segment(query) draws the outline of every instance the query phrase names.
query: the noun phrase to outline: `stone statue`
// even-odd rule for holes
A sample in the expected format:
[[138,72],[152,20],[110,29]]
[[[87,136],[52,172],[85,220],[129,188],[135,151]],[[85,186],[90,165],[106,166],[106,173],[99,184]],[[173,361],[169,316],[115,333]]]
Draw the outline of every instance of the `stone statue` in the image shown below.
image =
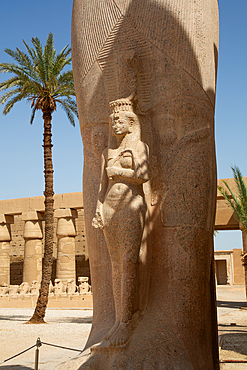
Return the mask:
[[9,285],[6,283],[1,283],[0,286],[0,296],[3,296],[9,293]]
[[63,281],[60,279],[55,279],[54,283],[55,283],[54,289],[54,293],[57,294],[65,294],[66,292],[66,285],[64,285]]
[[75,294],[77,286],[76,285],[74,279],[68,279],[67,282],[66,289],[66,293],[69,294]]
[[104,339],[109,339],[109,345],[121,345],[127,342],[132,334],[133,326],[132,318],[134,313],[138,311],[136,294],[138,273],[138,262],[144,227],[146,210],[147,210],[143,189],[143,184],[149,180],[148,165],[148,146],[141,141],[140,124],[137,116],[133,111],[133,105],[132,100],[128,99],[120,99],[110,103],[113,112],[110,116],[109,125],[109,141],[108,148],[102,153],[102,170],[98,202],[96,213],[93,223],[93,227],[103,229],[111,261],[113,290],[115,306],[115,323]]
[[[79,116],[84,149],[83,192],[87,241],[88,246],[93,293],[94,312],[92,329],[85,348],[92,347],[92,354],[85,363],[85,357],[72,361],[70,369],[152,369],[219,370],[213,256],[213,236],[216,196],[216,177],[214,131],[215,92],[218,51],[218,0],[74,0],[72,26],[72,47],[73,69]],[[108,132],[109,102],[128,96],[135,91],[135,113],[139,119],[141,136],[139,149],[128,144],[124,149],[117,141],[114,148],[108,145]],[[138,187],[133,198],[134,205],[138,202],[135,216],[126,216],[131,201],[120,203],[121,192],[126,185],[127,196],[131,193],[133,184],[129,179],[120,184],[118,197],[115,192],[114,177],[131,169],[123,167],[134,162],[145,148],[144,142],[149,146],[149,181],[143,185],[146,205]],[[132,297],[124,296],[127,285],[133,286],[131,281],[126,285],[127,277],[121,276],[122,286],[116,268],[132,259],[132,272],[140,291],[134,307]],[[139,240],[125,261],[122,253],[127,242],[131,244],[130,239],[131,221],[139,231],[133,231],[133,237]],[[101,154],[107,148],[103,156],[104,178],[108,184],[101,187],[101,191],[110,185],[108,193],[98,193],[101,176]],[[130,335],[118,335],[121,323],[134,322]],[[141,224],[144,219],[145,206],[148,210],[140,246]],[[113,231],[117,233],[114,248]],[[138,270],[135,261],[139,252]],[[134,312],[141,312],[136,320]],[[112,345],[95,345],[104,342]]]
[[35,295],[39,294],[40,284],[37,280],[33,280],[31,286],[30,292],[31,294],[35,294]]
[[9,288],[9,295],[15,295],[19,293],[20,286],[18,285],[10,285]]
[[19,293],[20,295],[24,295],[29,293],[30,291],[30,287],[28,283],[27,282],[23,282],[20,286]]
[[50,281],[49,288],[49,294],[53,294],[54,292],[54,287],[52,283],[52,281]]
[[91,289],[91,287],[88,282],[89,280],[89,278],[87,277],[78,277],[79,287],[78,285],[78,290],[79,294],[82,294],[89,293]]

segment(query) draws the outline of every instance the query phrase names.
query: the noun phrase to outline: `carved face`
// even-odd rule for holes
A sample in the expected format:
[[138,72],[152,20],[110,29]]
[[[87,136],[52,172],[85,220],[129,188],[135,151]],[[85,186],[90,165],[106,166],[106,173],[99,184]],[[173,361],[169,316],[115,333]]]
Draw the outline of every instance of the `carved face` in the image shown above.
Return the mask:
[[124,114],[120,112],[119,113],[115,113],[112,122],[112,131],[114,136],[123,136],[130,132],[131,130],[131,126],[129,118]]

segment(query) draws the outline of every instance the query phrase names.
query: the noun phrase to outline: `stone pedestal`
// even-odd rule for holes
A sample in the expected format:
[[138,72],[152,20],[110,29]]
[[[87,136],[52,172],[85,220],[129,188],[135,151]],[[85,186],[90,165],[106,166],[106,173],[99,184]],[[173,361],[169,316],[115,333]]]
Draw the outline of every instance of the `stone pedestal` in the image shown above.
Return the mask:
[[10,283],[10,247],[11,235],[10,224],[13,224],[14,221],[13,216],[9,216],[1,214],[0,217],[0,284],[5,283],[9,285]]
[[22,218],[25,222],[24,231],[25,246],[24,253],[23,278],[23,282],[27,282],[31,286],[33,280],[37,280],[40,284],[42,277],[42,257],[43,253],[42,248],[42,241],[43,235],[42,228],[42,224],[43,216],[38,212],[32,211],[22,213]]
[[77,211],[70,209],[56,209],[54,213],[54,218],[57,218],[57,239],[58,237],[57,255],[56,278],[61,280],[64,284],[67,280],[72,279],[76,282],[75,259],[75,237],[76,235],[75,220],[78,216]]

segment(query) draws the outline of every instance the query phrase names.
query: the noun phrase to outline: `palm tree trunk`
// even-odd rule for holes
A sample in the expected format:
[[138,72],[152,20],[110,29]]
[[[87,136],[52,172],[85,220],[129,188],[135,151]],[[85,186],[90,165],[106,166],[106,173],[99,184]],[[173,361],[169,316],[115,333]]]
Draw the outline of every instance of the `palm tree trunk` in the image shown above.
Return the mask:
[[44,259],[42,269],[42,276],[41,287],[39,293],[39,295],[34,313],[32,317],[29,321],[29,323],[45,323],[44,319],[47,305],[48,301],[49,290],[49,286],[51,278],[52,268],[53,246],[53,216],[54,212],[53,207],[54,200],[53,183],[53,175],[52,152],[52,145],[51,140],[52,136],[51,129],[51,119],[52,119],[50,111],[43,111],[44,127],[44,155],[45,193],[44,191],[45,199],[45,234],[44,255]]
[[245,278],[245,284],[246,298],[247,300],[247,237],[246,230],[244,229],[242,229],[242,233],[243,249],[243,257],[242,259],[244,268]]
[[244,267],[245,279],[245,287],[246,299],[247,301],[247,262],[245,257],[245,262],[243,263]]

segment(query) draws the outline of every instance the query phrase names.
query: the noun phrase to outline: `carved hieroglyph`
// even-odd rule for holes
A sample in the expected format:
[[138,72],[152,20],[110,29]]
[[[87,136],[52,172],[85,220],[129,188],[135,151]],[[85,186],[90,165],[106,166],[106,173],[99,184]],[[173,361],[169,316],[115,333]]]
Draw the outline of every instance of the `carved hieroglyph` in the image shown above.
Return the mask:
[[[81,129],[84,148],[84,167],[83,194],[94,303],[94,315],[92,328],[86,347],[100,343],[114,325],[118,313],[115,309],[114,278],[111,257],[102,230],[93,228],[92,222],[97,204],[100,175],[101,154],[107,146],[108,132],[109,102],[128,96],[134,91],[137,104],[135,110],[141,126],[141,141],[149,146],[149,176],[150,188],[145,197],[149,215],[146,238],[147,248],[138,263],[148,285],[147,296],[143,292],[142,317],[137,323],[132,335],[122,346],[93,350],[90,359],[80,368],[87,369],[171,369],[218,370],[218,357],[213,258],[213,230],[216,194],[216,180],[214,134],[214,112],[218,41],[218,0],[74,0],[72,30],[72,47],[73,69]],[[77,359],[69,368],[78,368],[83,360]]]

